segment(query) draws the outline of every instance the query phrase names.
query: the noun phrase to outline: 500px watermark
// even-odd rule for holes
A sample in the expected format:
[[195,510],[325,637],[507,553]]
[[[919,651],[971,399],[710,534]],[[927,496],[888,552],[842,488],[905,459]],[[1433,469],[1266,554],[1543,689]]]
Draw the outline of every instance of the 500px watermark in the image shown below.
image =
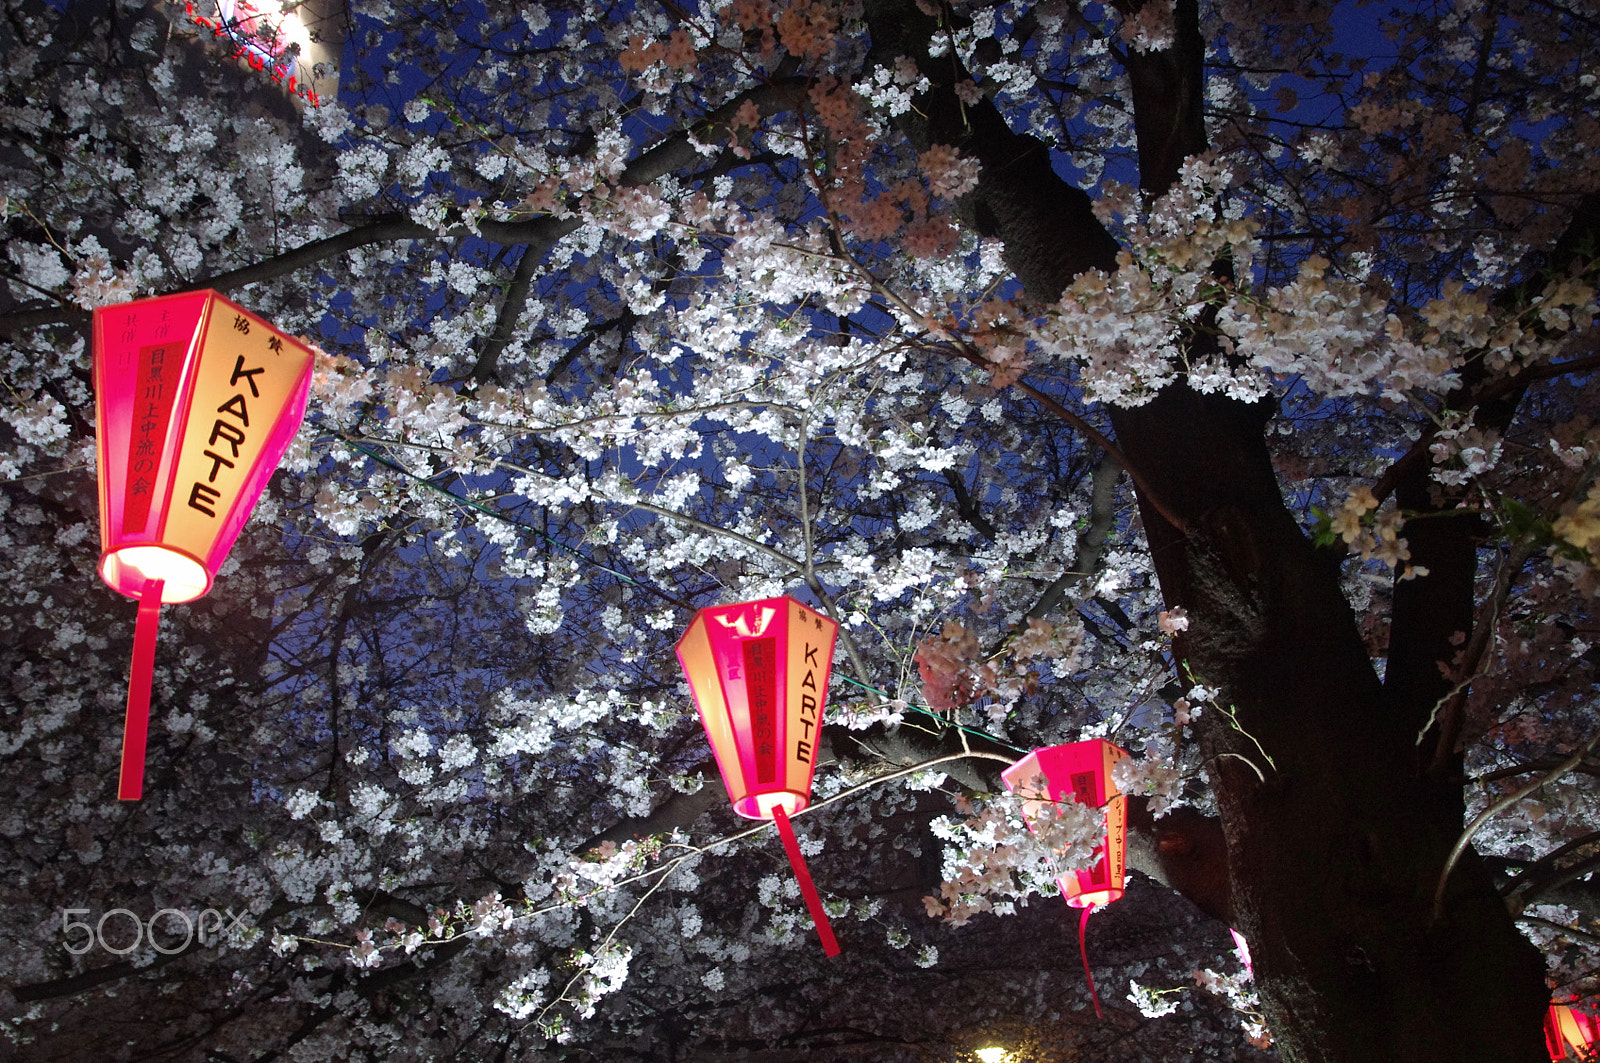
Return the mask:
[[[96,946],[112,954],[125,955],[135,951],[147,938],[151,948],[164,955],[175,955],[188,949],[197,937],[201,947],[209,947],[235,929],[249,929],[243,922],[244,915],[235,915],[230,908],[221,911],[211,908],[203,909],[193,919],[187,911],[171,908],[160,909],[146,921],[127,908],[117,908],[104,912],[94,924],[74,917],[91,915],[91,909],[62,909],[62,928],[66,950],[75,955],[84,954]],[[182,938],[177,944],[157,941],[158,921],[165,937],[175,937],[181,930]],[[107,921],[111,921],[112,938],[121,942],[131,931],[132,941],[124,945],[112,944],[107,938]],[[74,942],[73,934],[81,929],[85,936]]]

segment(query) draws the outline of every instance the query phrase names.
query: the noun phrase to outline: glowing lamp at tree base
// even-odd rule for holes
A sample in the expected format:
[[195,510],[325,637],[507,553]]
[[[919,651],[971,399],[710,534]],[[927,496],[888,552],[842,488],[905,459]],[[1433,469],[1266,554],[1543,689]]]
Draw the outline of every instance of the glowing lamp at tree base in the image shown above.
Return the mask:
[[1578,1011],[1567,1005],[1552,1003],[1547,1012],[1545,1023],[1545,1038],[1552,1063],[1563,1063],[1568,1060],[1595,1060],[1596,1046],[1600,1044],[1600,1016]]
[[191,601],[206,593],[298,428],[307,402],[313,357],[310,349],[214,291],[204,290],[103,307],[94,311],[93,336],[101,542],[100,576],[112,589],[139,601],[119,785],[121,800],[141,798],[151,676],[160,605]]
[[1086,952],[1086,926],[1093,908],[1119,900],[1124,894],[1126,850],[1126,797],[1120,793],[1111,775],[1114,765],[1129,754],[1106,740],[1097,739],[1036,749],[1001,773],[1006,786],[1023,797],[1023,814],[1031,829],[1048,806],[1071,800],[1091,808],[1104,809],[1104,835],[1095,849],[1095,861],[1089,868],[1058,876],[1056,881],[1068,905],[1082,909],[1079,928],[1080,951],[1096,1014],[1103,1017]]
[[678,656],[735,812],[747,818],[774,821],[828,956],[837,955],[838,948],[788,818],[808,806],[838,624],[788,596],[700,609],[677,645]]

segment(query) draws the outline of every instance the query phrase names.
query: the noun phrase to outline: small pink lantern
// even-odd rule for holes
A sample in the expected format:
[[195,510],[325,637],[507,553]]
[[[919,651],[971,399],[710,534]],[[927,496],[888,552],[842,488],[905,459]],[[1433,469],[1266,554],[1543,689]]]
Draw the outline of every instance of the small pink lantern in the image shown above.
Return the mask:
[[214,291],[204,290],[97,308],[92,316],[101,538],[100,575],[113,590],[139,601],[119,785],[120,800],[141,798],[153,660],[161,604],[188,602],[205,594],[299,427],[307,401],[313,357],[310,349]]
[[1023,813],[1030,826],[1044,805],[1072,800],[1089,807],[1105,809],[1105,831],[1102,842],[1094,849],[1098,855],[1090,868],[1058,876],[1056,881],[1068,905],[1082,909],[1079,930],[1080,951],[1097,1017],[1102,1015],[1086,952],[1086,925],[1093,908],[1119,900],[1124,892],[1126,840],[1126,800],[1112,779],[1112,769],[1128,752],[1105,740],[1098,739],[1036,749],[1001,773],[1007,788],[1023,796]]
[[1596,1059],[1596,1045],[1600,1043],[1600,1017],[1575,1010],[1568,1005],[1551,1003],[1547,1012],[1544,1032],[1552,1063],[1563,1063],[1572,1058],[1587,1061]]
[[1120,794],[1110,774],[1115,763],[1128,755],[1125,750],[1107,741],[1100,739],[1036,749],[1001,773],[1008,789],[1022,793],[1025,817],[1032,818],[1044,803],[1069,800],[1106,811],[1106,830],[1103,842],[1096,848],[1100,858],[1088,869],[1069,873],[1056,878],[1066,902],[1072,907],[1089,908],[1119,900],[1124,891],[1126,838],[1126,797]]
[[840,952],[788,817],[808,806],[838,624],[788,596],[700,609],[677,644],[677,654],[736,813],[747,818],[774,821],[828,957]]

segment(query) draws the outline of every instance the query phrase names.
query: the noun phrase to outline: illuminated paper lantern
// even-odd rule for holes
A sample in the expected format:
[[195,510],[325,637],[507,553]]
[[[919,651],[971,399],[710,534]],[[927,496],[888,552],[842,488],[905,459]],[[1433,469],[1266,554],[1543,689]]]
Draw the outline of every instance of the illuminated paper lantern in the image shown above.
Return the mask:
[[1568,1059],[1591,1060],[1595,1059],[1595,1047],[1600,1041],[1600,1019],[1594,1015],[1577,1011],[1567,1005],[1551,1003],[1545,1019],[1545,1035],[1548,1049],[1553,1063],[1562,1063]]
[[113,590],[139,601],[118,797],[137,801],[142,793],[151,672],[161,604],[187,602],[205,594],[299,427],[307,401],[313,357],[310,349],[214,291],[205,290],[97,308],[92,316],[101,540],[100,575]]
[[1102,1014],[1086,952],[1086,926],[1093,908],[1119,900],[1124,892],[1126,844],[1126,796],[1121,794],[1111,776],[1114,764],[1128,755],[1126,751],[1105,740],[1099,739],[1036,749],[1001,773],[1007,788],[1023,796],[1023,813],[1030,826],[1047,804],[1070,801],[1105,810],[1104,834],[1091,867],[1057,876],[1056,881],[1068,905],[1083,909],[1079,924],[1080,951],[1097,1017]]
[[839,951],[788,818],[808,806],[838,624],[788,596],[700,609],[677,645],[677,653],[735,812],[749,819],[774,820],[828,956]]
[[1031,821],[1045,803],[1070,800],[1094,808],[1106,808],[1105,840],[1096,849],[1101,855],[1090,868],[1061,875],[1056,880],[1067,903],[1073,907],[1086,908],[1112,903],[1124,894],[1126,838],[1126,800],[1110,776],[1113,765],[1128,754],[1117,745],[1098,739],[1037,749],[1001,773],[1008,789],[1022,793],[1024,815]]

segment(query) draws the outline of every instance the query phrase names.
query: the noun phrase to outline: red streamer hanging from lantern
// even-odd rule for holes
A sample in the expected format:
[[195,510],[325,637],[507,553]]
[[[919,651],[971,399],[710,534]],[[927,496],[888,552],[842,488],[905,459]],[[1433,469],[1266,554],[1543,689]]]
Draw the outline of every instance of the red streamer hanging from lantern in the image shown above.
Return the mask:
[[1081,913],[1078,936],[1082,963],[1095,1012],[1097,1018],[1104,1019],[1103,1013],[1098,996],[1086,950],[1086,929],[1089,918],[1094,909],[1094,905],[1084,906]]
[[827,957],[837,956],[840,950],[818,892],[810,875],[787,813],[779,806],[774,807],[774,821],[784,846],[794,873]]
[[146,581],[138,605],[133,654],[126,710],[118,795],[121,800],[141,800],[148,729],[150,695],[164,581],[152,578]]

